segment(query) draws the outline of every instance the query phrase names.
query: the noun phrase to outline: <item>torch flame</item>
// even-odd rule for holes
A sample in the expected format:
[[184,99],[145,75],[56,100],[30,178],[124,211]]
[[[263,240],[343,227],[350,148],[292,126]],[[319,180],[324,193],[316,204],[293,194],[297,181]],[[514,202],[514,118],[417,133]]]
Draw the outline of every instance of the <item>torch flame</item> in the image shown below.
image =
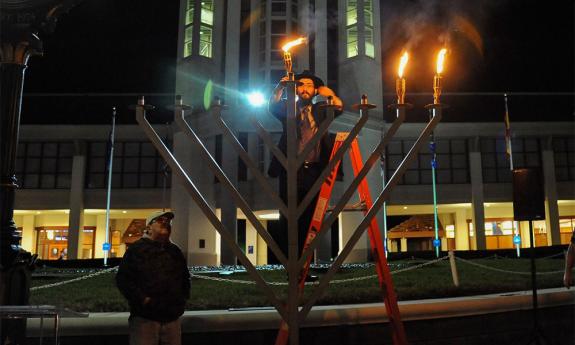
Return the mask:
[[436,72],[437,74],[441,74],[442,73],[444,68],[444,64],[445,56],[447,52],[447,49],[444,48],[440,50],[437,56],[437,63]]
[[409,57],[407,52],[404,52],[400,59],[400,62],[398,70],[398,77],[401,78],[403,77],[404,71],[405,68],[408,61]]
[[282,50],[287,53],[292,47],[305,43],[307,41],[305,37],[301,37],[297,39],[289,42],[282,46]]

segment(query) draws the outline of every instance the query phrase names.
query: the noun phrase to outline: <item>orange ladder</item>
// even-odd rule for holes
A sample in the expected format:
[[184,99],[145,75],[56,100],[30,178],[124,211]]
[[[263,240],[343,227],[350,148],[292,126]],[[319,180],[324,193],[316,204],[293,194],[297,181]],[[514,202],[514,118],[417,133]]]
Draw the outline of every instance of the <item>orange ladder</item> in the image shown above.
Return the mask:
[[[372,256],[375,262],[380,286],[382,290],[385,308],[390,322],[393,345],[404,345],[408,344],[400,314],[391,276],[386,258],[378,225],[374,217],[368,228],[368,232]],[[341,160],[335,166],[321,187],[315,210],[307,234],[303,252],[317,235],[323,222]],[[354,176],[356,176],[363,167],[363,163],[357,139],[354,139],[351,144],[350,155]],[[364,177],[359,186],[358,191],[361,202],[365,203],[364,216],[372,206],[372,202],[367,181]],[[287,345],[289,331],[287,323],[283,319],[274,345]],[[312,255],[309,255],[302,269],[299,279],[299,292],[301,298],[305,285],[305,278],[309,271]],[[331,160],[337,151],[342,145],[349,133],[345,132],[338,132],[335,140],[330,159]]]

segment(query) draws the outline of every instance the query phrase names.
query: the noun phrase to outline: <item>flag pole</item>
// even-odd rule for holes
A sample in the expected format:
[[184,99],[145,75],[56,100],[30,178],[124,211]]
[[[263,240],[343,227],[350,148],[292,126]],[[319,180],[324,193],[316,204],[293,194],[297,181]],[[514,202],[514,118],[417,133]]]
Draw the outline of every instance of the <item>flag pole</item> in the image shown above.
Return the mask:
[[108,174],[107,197],[106,214],[105,237],[105,242],[103,246],[104,256],[104,266],[107,266],[108,253],[109,253],[111,245],[108,241],[110,240],[109,237],[110,211],[110,203],[112,180],[112,173],[114,150],[115,124],[116,110],[115,106],[112,109],[112,128],[109,139],[110,145],[110,149],[108,167]]
[[[508,94],[504,93],[505,113],[505,119],[504,117],[505,125],[505,134],[506,152],[509,158],[511,172],[513,172],[514,167],[513,166],[512,146],[511,139],[511,135],[509,114],[508,105],[507,95]],[[520,235],[519,237],[517,222],[512,221],[512,226],[514,235],[513,239],[514,245],[515,243],[516,249],[517,257],[520,257]]]

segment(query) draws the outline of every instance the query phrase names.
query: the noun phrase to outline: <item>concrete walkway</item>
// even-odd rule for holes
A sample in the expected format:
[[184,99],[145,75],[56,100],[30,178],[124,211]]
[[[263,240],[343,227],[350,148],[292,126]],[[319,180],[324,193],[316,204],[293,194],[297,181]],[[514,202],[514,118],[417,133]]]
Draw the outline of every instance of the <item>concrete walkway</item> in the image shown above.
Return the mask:
[[[406,322],[414,321],[453,318],[518,311],[530,310],[532,306],[531,290],[515,292],[465,297],[420,300],[400,302],[399,304],[402,320]],[[228,332],[251,330],[277,330],[281,319],[274,308],[246,308],[248,309],[228,310],[186,311],[182,320],[183,333]],[[364,304],[325,306],[314,307],[301,328],[309,328],[358,325],[379,324],[388,322],[384,305],[380,303]],[[61,337],[116,335],[128,335],[128,312],[119,313],[91,313],[86,318],[62,318],[60,326]],[[556,288],[540,290],[538,294],[539,308],[543,309],[561,306],[570,306],[575,311],[575,289]],[[28,320],[28,337],[38,337],[40,333],[40,323],[38,319]],[[53,325],[49,320],[44,322],[45,337]]]

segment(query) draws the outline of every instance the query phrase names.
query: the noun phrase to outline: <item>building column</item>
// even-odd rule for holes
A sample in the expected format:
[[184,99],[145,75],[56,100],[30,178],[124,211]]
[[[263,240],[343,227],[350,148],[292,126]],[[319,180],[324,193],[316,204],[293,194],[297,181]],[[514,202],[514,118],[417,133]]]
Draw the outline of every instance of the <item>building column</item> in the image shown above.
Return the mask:
[[559,219],[559,213],[558,206],[555,168],[554,155],[551,144],[552,138],[547,138],[542,151],[542,156],[543,174],[545,193],[545,219],[547,234],[547,241],[548,245],[561,245]]
[[[267,244],[261,236],[257,235],[257,244],[256,248],[257,258],[257,265],[264,265],[268,264],[268,248]],[[262,225],[266,228],[267,228],[267,221],[262,221]]]
[[315,25],[315,43],[314,41],[315,51],[314,59],[315,63],[313,67],[315,75],[322,79],[327,85],[328,79],[328,55],[327,15],[327,0],[316,0],[315,3],[314,23],[310,23],[310,25]]
[[229,105],[237,105],[238,100],[237,93],[239,82],[239,67],[240,45],[241,9],[241,1],[227,1],[227,12],[226,37],[225,48],[226,52],[225,59],[225,103]]
[[83,238],[83,224],[84,202],[84,187],[86,163],[86,158],[81,149],[80,148],[80,153],[73,156],[70,196],[70,210],[68,224],[68,243],[67,250],[69,259],[81,259],[82,255],[81,250]]
[[478,150],[469,152],[470,170],[472,197],[472,219],[475,237],[476,250],[482,250],[486,249],[485,227],[484,218],[484,194],[482,176],[481,154]]
[[[233,200],[225,188],[221,188],[219,203],[221,210],[221,220],[226,230],[230,233],[237,244],[237,208]],[[222,142],[222,169],[232,184],[238,187],[238,155],[230,144],[224,138]],[[237,265],[237,258],[230,248],[224,242],[222,237],[221,242],[221,264],[228,265]]]
[[[341,214],[340,219],[340,228],[341,236],[340,251],[345,247],[353,233],[364,218],[363,212],[346,212]],[[344,262],[347,263],[361,263],[367,261],[369,246],[369,240],[367,234],[368,229],[366,229]]]
[[[181,248],[187,258],[188,264],[193,265],[218,265],[217,248],[217,233],[211,223],[184,188],[177,174],[172,173],[171,209],[174,213],[172,240]],[[173,140],[175,157],[183,168],[208,204],[214,206],[213,176],[203,164],[194,164],[200,156],[199,150],[193,146],[184,134],[179,131],[174,134]],[[204,145],[210,152],[214,153],[214,144],[213,137],[208,139],[202,138]]]
[[407,252],[407,238],[403,237],[400,240],[400,252]]
[[22,215],[22,240],[21,245],[23,249],[31,253],[35,253],[35,243],[36,239],[35,232],[35,215],[32,214],[28,215]]
[[96,229],[94,241],[95,241],[94,246],[95,247],[94,252],[94,258],[104,258],[103,243],[107,242],[106,237],[106,214],[98,214],[96,217]]
[[[249,156],[255,164],[257,166],[259,165],[258,138],[258,137],[257,133],[253,132],[248,132],[247,136],[248,140],[248,148],[247,152]],[[253,175],[250,169],[246,168],[247,170],[247,179],[250,180],[254,180]],[[264,171],[266,166],[268,165],[264,165]],[[255,182],[253,183],[257,183],[259,182]]]
[[466,214],[467,213],[465,209],[458,209],[455,213],[455,232],[456,250],[469,250],[469,233]]

